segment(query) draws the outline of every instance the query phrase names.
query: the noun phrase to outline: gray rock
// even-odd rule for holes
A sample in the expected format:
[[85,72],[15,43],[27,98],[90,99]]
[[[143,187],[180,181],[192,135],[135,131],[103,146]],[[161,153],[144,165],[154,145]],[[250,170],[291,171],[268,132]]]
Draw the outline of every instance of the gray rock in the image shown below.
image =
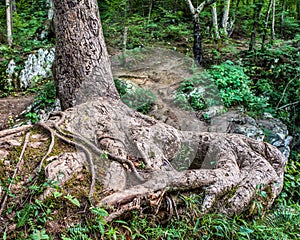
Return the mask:
[[6,70],[7,77],[7,81],[8,87],[12,87],[12,83],[13,83],[17,76],[16,71],[15,73],[16,64],[14,60],[12,58],[9,63]]
[[15,62],[13,58],[8,65],[6,71],[9,86],[12,86],[12,82],[16,86],[20,86],[25,89],[29,87],[33,87],[40,81],[44,79],[48,78],[52,76],[52,70],[51,70],[55,55],[55,48],[45,49],[40,48],[36,53],[29,54],[25,61],[21,71],[19,72],[16,71],[17,67],[19,67]]
[[211,119],[211,124],[208,131],[215,132],[223,132],[241,134],[259,141],[265,141],[275,146],[288,158],[290,151],[290,146],[292,139],[288,134],[287,126],[278,119],[274,118],[271,114],[267,113],[263,114],[262,118],[257,120],[239,111],[230,111],[226,113],[215,117]]
[[36,83],[39,80],[48,78],[52,76],[52,72],[51,70],[54,59],[55,53],[54,47],[49,49],[39,49],[37,55],[33,54],[30,54],[25,62],[25,64],[24,69],[21,70],[20,75],[20,79],[21,87],[25,89],[29,87],[33,87]]

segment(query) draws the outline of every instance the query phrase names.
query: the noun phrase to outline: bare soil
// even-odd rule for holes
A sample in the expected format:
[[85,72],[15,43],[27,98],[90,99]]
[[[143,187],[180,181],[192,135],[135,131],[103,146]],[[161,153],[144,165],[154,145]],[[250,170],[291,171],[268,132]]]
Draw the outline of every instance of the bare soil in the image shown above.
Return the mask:
[[2,130],[10,127],[15,124],[16,119],[18,118],[21,112],[22,112],[32,103],[34,99],[34,95],[19,95],[17,96],[9,96],[4,98],[0,98],[0,130]]

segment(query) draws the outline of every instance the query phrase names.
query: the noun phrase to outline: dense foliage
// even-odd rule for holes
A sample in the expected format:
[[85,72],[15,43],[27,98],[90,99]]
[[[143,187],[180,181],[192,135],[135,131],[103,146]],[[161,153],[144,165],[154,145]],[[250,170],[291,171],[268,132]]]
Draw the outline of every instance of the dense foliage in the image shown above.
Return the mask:
[[[300,239],[300,233],[300,152],[300,93],[299,34],[300,5],[299,1],[278,0],[275,22],[275,29],[277,40],[269,38],[265,45],[257,44],[262,41],[258,35],[254,51],[248,51],[249,38],[253,28],[253,17],[256,10],[255,1],[233,1],[230,10],[230,20],[236,20],[231,38],[224,38],[216,44],[212,30],[210,7],[201,12],[202,34],[206,46],[205,53],[209,67],[204,74],[195,72],[193,77],[182,82],[175,96],[175,101],[184,108],[195,111],[201,111],[210,106],[222,104],[228,108],[240,106],[257,118],[265,110],[282,119],[288,125],[290,133],[294,136],[293,150],[286,169],[284,189],[273,208],[267,213],[258,213],[259,217],[252,219],[251,213],[230,218],[212,213],[201,218],[197,205],[202,198],[197,195],[180,195],[185,211],[178,213],[177,217],[166,223],[161,222],[158,217],[148,216],[139,216],[138,212],[131,216],[127,216],[127,221],[119,220],[109,224],[104,221],[107,212],[100,208],[84,209],[80,207],[80,200],[71,195],[63,194],[55,183],[43,182],[32,187],[30,199],[48,186],[56,188],[52,199],[44,203],[38,200],[18,208],[12,206],[6,214],[16,213],[11,221],[16,224],[15,239],[51,239],[56,232],[49,232],[48,222],[53,220],[54,212],[63,204],[70,212],[74,210],[74,224],[68,229],[60,229],[61,233],[57,237],[63,239],[96,239],[101,237],[107,239],[287,239]],[[161,45],[180,50],[190,57],[192,50],[192,29],[191,16],[185,1],[170,0],[166,1],[106,0],[99,3],[105,37],[110,49],[117,51],[152,45]],[[51,37],[41,38],[47,15],[47,0],[32,1],[24,0],[16,1],[16,10],[13,14],[13,45],[10,49],[6,44],[5,1],[1,0],[0,5],[0,94],[7,95],[20,90],[18,85],[8,85],[6,77],[6,68],[10,59],[14,59],[21,69],[27,55],[35,49],[53,44]],[[132,107],[144,113],[148,112],[155,99],[151,92],[140,89],[130,90],[123,82],[116,80],[116,85],[124,101]],[[35,104],[46,105],[53,104],[55,93],[53,82],[48,82],[44,87],[33,89],[38,92]],[[268,1],[264,1],[257,31],[261,35],[264,30]],[[33,109],[27,116],[34,123],[40,119]],[[220,20],[224,1],[216,1]],[[128,29],[126,42],[124,46],[124,28]],[[2,239],[11,239],[4,231]],[[269,26],[266,32],[270,33]]]

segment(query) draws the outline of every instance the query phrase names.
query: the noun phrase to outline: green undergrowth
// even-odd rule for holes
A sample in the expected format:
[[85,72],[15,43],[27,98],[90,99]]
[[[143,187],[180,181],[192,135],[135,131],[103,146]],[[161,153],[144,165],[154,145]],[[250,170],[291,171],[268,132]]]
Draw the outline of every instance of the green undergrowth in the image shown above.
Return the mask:
[[180,85],[175,95],[174,101],[186,110],[199,111],[204,110],[209,107],[217,105],[222,105],[228,108],[240,106],[244,107],[246,111],[250,111],[258,114],[262,111],[268,111],[268,98],[256,95],[254,87],[250,79],[245,73],[242,67],[228,60],[220,65],[214,65],[205,71],[194,71],[193,77],[184,80]]
[[[48,7],[46,0],[40,0],[36,1],[30,0],[28,1],[22,0],[20,1],[14,1],[17,11],[13,12],[12,20],[13,22],[12,34],[13,42],[12,47],[9,47],[5,41],[0,47],[0,97],[4,97],[17,91],[20,91],[19,83],[15,82],[9,83],[7,78],[6,71],[8,64],[11,59],[14,59],[16,65],[15,72],[19,73],[24,64],[24,61],[29,54],[40,48],[45,48],[54,45],[54,39],[50,37],[41,38],[41,35],[46,26],[47,12]],[[0,34],[6,35],[5,14],[5,4],[0,2]]]
[[[265,212],[257,212],[255,216],[248,212],[230,217],[215,213],[211,213],[201,216],[199,209],[203,196],[195,193],[178,193],[174,192],[170,195],[177,203],[175,212],[173,208],[173,217],[167,222],[170,212],[167,201],[163,200],[159,208],[160,211],[155,214],[155,207],[129,213],[120,218],[108,223],[104,220],[108,215],[108,210],[92,204],[86,197],[89,185],[89,175],[86,170],[75,176],[62,188],[54,181],[47,181],[42,176],[37,183],[28,187],[30,195],[19,195],[12,192],[10,198],[18,200],[10,203],[5,213],[5,229],[2,234],[2,239],[94,239],[225,239],[287,239],[300,239],[300,213],[299,194],[299,164],[300,154],[292,152],[285,176],[285,183],[283,191],[275,202],[273,208]],[[48,186],[53,189],[52,193],[42,201],[38,197]],[[12,232],[8,230],[11,225],[16,225],[16,230]],[[22,179],[17,178],[15,184]],[[18,202],[21,196],[22,202]]]
[[128,106],[133,109],[144,114],[147,114],[150,110],[153,105],[156,101],[156,96],[149,90],[141,88],[125,81],[121,79],[115,79],[115,85],[118,91],[122,101]]

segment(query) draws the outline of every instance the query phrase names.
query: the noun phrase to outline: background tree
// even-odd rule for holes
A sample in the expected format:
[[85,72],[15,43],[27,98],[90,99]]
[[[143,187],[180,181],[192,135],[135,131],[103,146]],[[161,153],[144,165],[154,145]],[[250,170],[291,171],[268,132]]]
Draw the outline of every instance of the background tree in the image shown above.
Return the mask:
[[218,25],[218,20],[217,16],[216,3],[213,3],[211,6],[212,18],[212,22],[213,32],[214,36],[213,34],[215,40],[218,41],[220,40],[220,37]]
[[7,41],[9,46],[11,47],[12,45],[12,4],[10,0],[6,0],[6,14],[7,30]]
[[217,1],[215,0],[209,0],[203,1],[200,5],[195,8],[191,0],[186,0],[187,3],[193,18],[193,35],[194,39],[193,50],[194,58],[197,64],[202,65],[204,60],[203,59],[202,37],[201,34],[201,26],[199,18],[199,15],[205,7]]
[[254,49],[256,42],[256,38],[259,25],[260,16],[263,5],[264,4],[258,1],[259,2],[255,2],[254,9],[255,10],[253,16],[253,24],[251,36],[249,47],[249,51],[255,50]]
[[224,37],[227,38],[228,34],[228,23],[230,7],[230,0],[226,0],[224,1],[223,10],[223,14],[222,18],[221,25],[222,32]]

